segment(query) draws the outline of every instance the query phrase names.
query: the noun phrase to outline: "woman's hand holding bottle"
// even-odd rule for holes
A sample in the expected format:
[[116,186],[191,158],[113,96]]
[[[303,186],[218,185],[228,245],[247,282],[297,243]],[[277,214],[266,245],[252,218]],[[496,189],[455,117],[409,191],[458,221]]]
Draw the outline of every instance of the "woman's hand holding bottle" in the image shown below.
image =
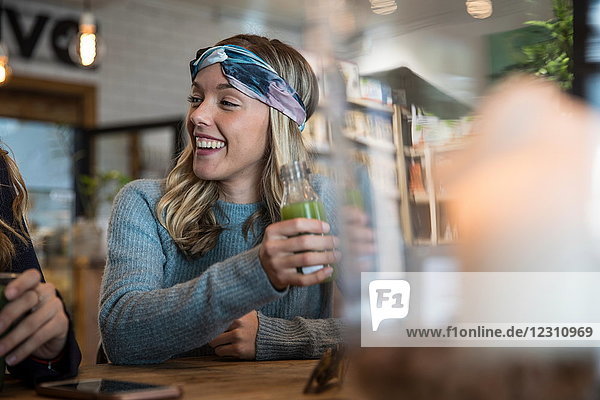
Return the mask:
[[306,266],[331,264],[339,260],[341,256],[337,250],[338,238],[329,234],[330,226],[325,222],[314,219],[300,218],[294,218],[269,225],[266,229],[259,251],[259,259],[273,286],[279,290],[283,290],[289,286],[307,286],[319,283],[333,274],[333,269],[329,266],[309,274],[299,273],[297,269]]

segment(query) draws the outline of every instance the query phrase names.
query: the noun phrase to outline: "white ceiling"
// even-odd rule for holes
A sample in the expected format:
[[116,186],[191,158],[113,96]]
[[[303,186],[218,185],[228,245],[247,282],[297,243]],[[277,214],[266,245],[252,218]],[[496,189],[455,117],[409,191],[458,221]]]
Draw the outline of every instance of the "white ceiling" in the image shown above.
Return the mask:
[[[386,16],[376,15],[371,12],[369,0],[90,0],[93,9],[108,7],[111,3],[127,1],[132,3],[157,4],[162,8],[177,7],[210,8],[213,13],[232,17],[255,18],[276,26],[280,25],[293,30],[300,30],[305,26],[307,9],[321,6],[326,2],[333,4],[345,3],[347,9],[351,12],[358,24],[358,29],[367,29],[386,24],[405,27],[401,31],[411,31],[432,25],[469,23],[474,21],[465,11],[465,0],[396,0],[398,7],[397,12]],[[502,18],[513,15],[523,18],[523,14],[531,14],[532,19],[550,15],[551,0],[493,0],[494,12],[490,19]],[[82,8],[87,0],[45,0],[46,2]]]
[[[370,28],[385,24],[403,25],[413,30],[427,25],[469,23],[475,20],[466,13],[465,0],[396,0],[398,7],[397,11],[390,15],[383,16],[372,13],[369,0],[201,0],[186,0],[191,4],[209,6],[225,14],[236,15],[244,15],[250,12],[263,17],[270,22],[284,23],[301,28],[306,21],[307,9],[321,5],[326,1],[333,3],[345,3],[347,8],[354,16],[361,29]],[[539,14],[547,15],[550,8],[551,0],[493,0],[494,12],[490,19],[495,19],[513,15],[521,15],[531,13],[536,19]],[[93,0],[101,2],[113,0]]]
[[[465,0],[396,0],[398,7],[396,12],[387,17],[377,16],[371,12],[369,0],[346,0],[347,5],[359,16],[366,17],[372,21],[383,18],[404,21],[439,15],[445,15],[459,13],[468,18],[465,12]],[[204,0],[200,1],[188,0],[190,3],[207,5],[232,10],[252,10],[287,19],[293,19],[304,18],[305,8],[316,6],[322,1],[339,2],[341,0]],[[522,0],[493,0],[495,16],[510,14],[534,7],[536,3],[550,4],[550,1]],[[92,0],[93,2],[100,3],[115,0]]]

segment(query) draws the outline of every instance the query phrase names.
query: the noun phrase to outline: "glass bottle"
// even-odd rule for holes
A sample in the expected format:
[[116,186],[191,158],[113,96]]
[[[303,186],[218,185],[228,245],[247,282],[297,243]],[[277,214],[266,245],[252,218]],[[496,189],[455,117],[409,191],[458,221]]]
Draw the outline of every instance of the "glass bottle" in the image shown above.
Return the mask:
[[[319,197],[311,185],[309,180],[311,172],[305,161],[295,161],[281,167],[280,175],[283,182],[284,189],[281,207],[281,216],[282,220],[287,220],[295,218],[303,218],[316,219],[327,223],[327,219],[324,206]],[[317,265],[298,268],[298,272],[305,274],[309,274],[324,268],[324,265]],[[323,281],[326,282],[331,281],[331,277]]]

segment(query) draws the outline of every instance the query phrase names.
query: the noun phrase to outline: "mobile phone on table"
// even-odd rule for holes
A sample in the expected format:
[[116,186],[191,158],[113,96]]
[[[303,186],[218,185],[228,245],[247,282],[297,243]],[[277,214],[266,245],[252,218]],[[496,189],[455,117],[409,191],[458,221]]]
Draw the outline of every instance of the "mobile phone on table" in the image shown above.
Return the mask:
[[179,386],[165,386],[135,382],[105,379],[89,379],[87,380],[69,380],[41,383],[36,386],[36,392],[41,395],[54,397],[76,399],[119,400],[145,400],[179,398],[183,392]]

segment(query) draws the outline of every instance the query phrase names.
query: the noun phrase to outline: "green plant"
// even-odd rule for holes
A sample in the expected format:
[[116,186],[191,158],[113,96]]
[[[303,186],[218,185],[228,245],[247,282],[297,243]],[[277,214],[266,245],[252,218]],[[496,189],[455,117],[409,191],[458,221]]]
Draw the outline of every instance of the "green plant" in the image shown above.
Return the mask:
[[525,56],[525,61],[516,68],[557,82],[563,89],[568,90],[572,87],[573,77],[573,8],[571,0],[553,0],[553,8],[554,18],[546,21],[534,20],[524,23],[530,26],[536,27],[547,33],[548,39],[540,42],[523,46],[522,51]]
[[78,181],[81,194],[82,194],[84,211],[86,217],[91,219],[95,217],[99,205],[102,200],[111,202],[122,187],[126,184],[131,181],[130,177],[116,170],[111,170],[106,172],[92,176],[88,175],[80,175]]

